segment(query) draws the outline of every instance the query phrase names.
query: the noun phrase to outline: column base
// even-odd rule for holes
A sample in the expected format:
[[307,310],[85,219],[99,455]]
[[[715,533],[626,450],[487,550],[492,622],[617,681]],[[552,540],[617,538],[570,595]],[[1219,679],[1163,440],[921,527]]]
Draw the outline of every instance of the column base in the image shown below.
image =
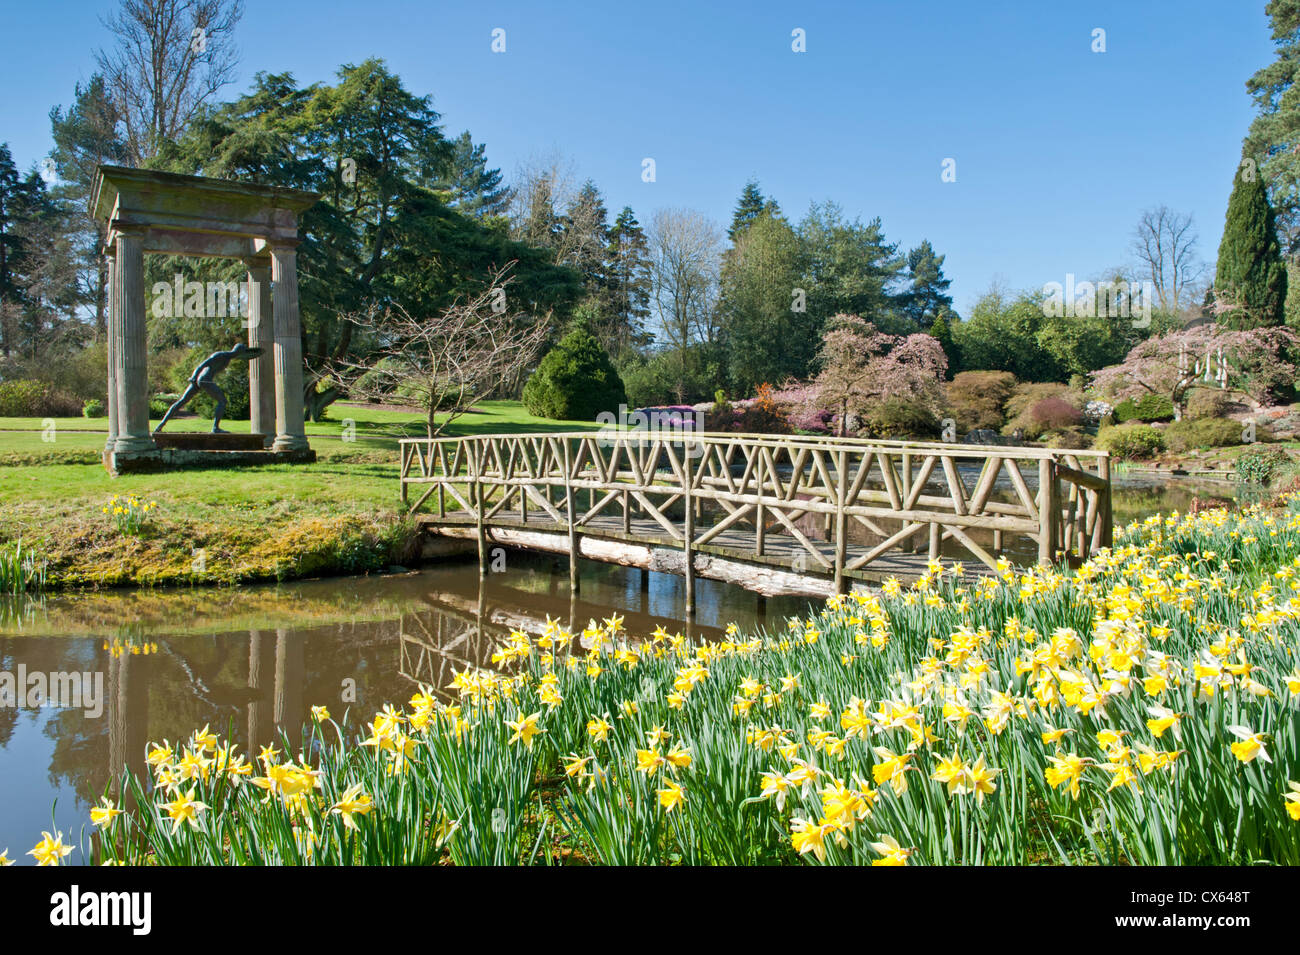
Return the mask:
[[255,466],[267,464],[310,464],[316,461],[316,452],[310,449],[280,452],[261,450],[209,450],[169,447],[143,452],[132,453],[106,452],[103,459],[106,469],[114,476],[129,473],[148,473],[192,469],[207,469]]
[[270,450],[278,452],[287,451],[297,451],[306,450],[310,448],[307,438],[302,435],[298,435],[278,434],[270,446]]
[[151,438],[147,436],[125,436],[119,435],[111,448],[114,453],[136,453],[156,450],[156,446]]

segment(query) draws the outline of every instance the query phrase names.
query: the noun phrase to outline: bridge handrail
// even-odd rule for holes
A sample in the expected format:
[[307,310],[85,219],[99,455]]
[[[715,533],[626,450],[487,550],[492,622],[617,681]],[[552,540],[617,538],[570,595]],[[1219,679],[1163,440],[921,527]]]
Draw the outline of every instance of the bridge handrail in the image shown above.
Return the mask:
[[992,445],[949,442],[906,441],[849,437],[801,435],[775,435],[763,433],[701,432],[686,430],[665,430],[600,429],[591,431],[561,432],[488,433],[472,435],[400,438],[399,445],[427,445],[437,443],[465,443],[507,439],[619,440],[630,441],[664,440],[679,443],[686,441],[713,444],[742,441],[764,445],[813,449],[819,447],[882,449],[972,457],[986,456],[1013,457],[1021,459],[1059,458],[1066,454],[1092,460],[1111,457],[1109,452],[1095,449],[1057,449],[1031,445]]

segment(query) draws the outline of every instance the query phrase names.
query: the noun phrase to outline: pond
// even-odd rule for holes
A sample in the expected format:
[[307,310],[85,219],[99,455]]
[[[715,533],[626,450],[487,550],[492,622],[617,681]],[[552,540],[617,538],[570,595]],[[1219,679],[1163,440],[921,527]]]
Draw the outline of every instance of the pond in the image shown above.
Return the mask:
[[[57,802],[53,823],[71,842],[88,823],[88,813],[123,764],[140,771],[148,741],[181,739],[205,725],[238,741],[242,752],[278,740],[278,726],[299,727],[313,705],[326,705],[337,720],[350,708],[353,727],[386,703],[404,703],[422,684],[443,691],[455,670],[491,665],[490,655],[513,628],[536,632],[550,616],[580,630],[590,620],[617,614],[633,639],[659,627],[706,639],[718,637],[732,621],[745,630],[782,628],[787,617],[806,613],[811,601],[792,597],[762,600],[738,587],[699,579],[695,621],[684,621],[681,578],[584,561],[578,599],[568,594],[567,567],[545,557],[508,553],[504,566],[480,582],[475,562],[443,563],[410,573],[225,590],[139,591],[50,596],[40,600],[0,601],[0,705],[0,730],[0,849],[26,865],[25,853],[51,825],[51,807]],[[1162,511],[1187,509],[1194,497],[1233,499],[1235,486],[1125,475],[1116,481],[1112,504],[1117,526]],[[10,701],[3,694],[5,677],[31,690],[44,682],[44,702],[27,692]],[[78,850],[68,861],[83,861]]]

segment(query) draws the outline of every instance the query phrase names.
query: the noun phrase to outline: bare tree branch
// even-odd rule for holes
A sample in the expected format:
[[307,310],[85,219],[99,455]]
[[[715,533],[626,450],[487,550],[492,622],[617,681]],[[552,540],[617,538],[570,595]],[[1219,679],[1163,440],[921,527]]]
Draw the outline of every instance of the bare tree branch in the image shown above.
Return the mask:
[[1198,285],[1205,273],[1205,266],[1196,256],[1197,237],[1192,217],[1162,205],[1143,212],[1134,231],[1132,248],[1142,268],[1148,275],[1155,289],[1160,310],[1165,314],[1176,315],[1194,304]]
[[177,139],[217,91],[234,80],[238,54],[232,36],[243,13],[242,0],[122,0],[121,8],[103,23],[118,40],[113,50],[99,50],[95,56],[107,88],[124,121],[130,162],[137,167],[156,154],[164,143]]
[[458,300],[435,317],[414,316],[399,304],[382,308],[376,305],[343,317],[358,329],[358,336],[374,340],[369,358],[361,363],[345,358],[336,359],[328,368],[325,377],[353,398],[415,402],[425,411],[427,435],[431,438],[441,434],[451,422],[472,409],[475,404],[534,365],[549,334],[549,315],[541,318],[508,308],[511,263],[493,273],[485,290],[468,300]]

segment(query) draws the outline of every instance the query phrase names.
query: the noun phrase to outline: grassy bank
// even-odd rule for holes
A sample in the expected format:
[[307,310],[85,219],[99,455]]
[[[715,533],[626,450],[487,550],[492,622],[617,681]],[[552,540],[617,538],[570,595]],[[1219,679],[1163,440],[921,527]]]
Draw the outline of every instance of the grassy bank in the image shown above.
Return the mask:
[[[402,709],[386,707],[358,732],[318,709],[303,738],[245,757],[203,730],[184,743],[153,746],[148,778],[122,778],[138,809],[107,801],[94,815],[96,848],[106,860],[137,864],[417,864],[590,863],[617,864],[1300,864],[1300,671],[1294,659],[1300,630],[1300,517],[1254,510],[1243,515],[1217,511],[1179,520],[1151,518],[1072,576],[1042,568],[961,587],[939,567],[913,587],[832,599],[824,610],[781,631],[698,645],[664,632],[629,639],[615,618],[574,635],[555,625],[538,634],[517,634],[492,657],[499,671],[456,674],[457,703],[447,706],[422,690]],[[54,860],[67,844],[52,832],[32,852]]]
[[[334,406],[330,420],[308,424],[307,432],[320,460],[314,465],[190,471],[109,477],[99,460],[107,429],[105,419],[57,419],[52,423],[38,419],[0,419],[0,547],[21,540],[47,559],[47,588],[234,583],[370,572],[408,558],[412,531],[399,501],[397,438],[424,434],[420,415],[365,407]],[[454,421],[452,434],[581,429],[592,424],[547,421],[529,416],[517,402],[485,402],[479,412]],[[120,505],[133,498],[142,505],[155,501],[137,534],[122,532],[105,508],[115,495]],[[173,430],[208,430],[210,422],[183,418]],[[230,422],[230,431],[247,430],[247,422]]]

